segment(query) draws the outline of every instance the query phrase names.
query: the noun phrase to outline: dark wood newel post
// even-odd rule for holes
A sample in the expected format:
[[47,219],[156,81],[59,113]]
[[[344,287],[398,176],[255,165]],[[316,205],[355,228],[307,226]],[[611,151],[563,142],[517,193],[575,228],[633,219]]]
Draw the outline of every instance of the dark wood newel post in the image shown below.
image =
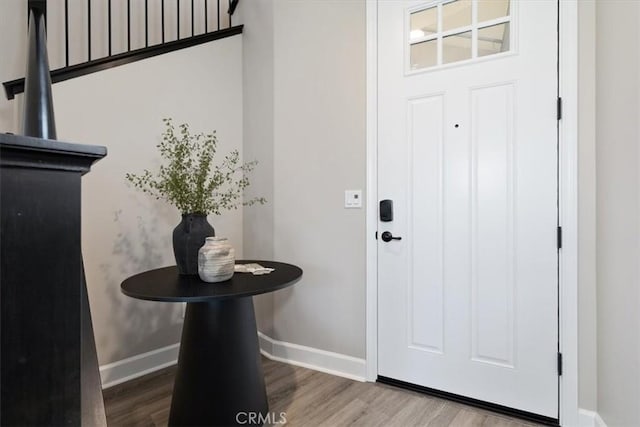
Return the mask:
[[25,80],[25,97],[24,102],[22,135],[31,136],[50,139],[56,139],[56,133],[52,94],[50,73],[47,50],[46,21],[46,0],[28,0],[28,15],[29,29],[27,61]]
[[22,136],[0,133],[0,425],[41,426],[105,426],[106,421],[81,253],[81,177],[89,171],[92,164],[106,155],[106,147],[75,144],[57,141],[46,47],[46,0],[30,0],[28,4],[29,20],[29,38]]

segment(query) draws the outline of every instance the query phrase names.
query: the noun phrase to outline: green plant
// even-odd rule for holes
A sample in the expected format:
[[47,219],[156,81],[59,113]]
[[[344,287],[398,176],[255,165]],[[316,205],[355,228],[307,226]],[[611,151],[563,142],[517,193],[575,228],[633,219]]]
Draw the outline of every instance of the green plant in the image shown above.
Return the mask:
[[223,210],[236,209],[241,205],[249,206],[256,203],[263,204],[267,201],[261,197],[242,201],[243,191],[250,184],[248,174],[257,166],[257,161],[241,163],[239,153],[236,149],[227,154],[219,165],[215,165],[214,160],[217,150],[217,139],[215,132],[208,134],[201,133],[195,134],[190,133],[188,124],[180,124],[178,134],[171,119],[163,119],[166,128],[157,147],[166,164],[162,164],[157,174],[152,174],[148,169],[139,175],[127,173],[126,178],[134,187],[158,199],[164,200],[175,206],[184,214],[212,214],[219,215]]

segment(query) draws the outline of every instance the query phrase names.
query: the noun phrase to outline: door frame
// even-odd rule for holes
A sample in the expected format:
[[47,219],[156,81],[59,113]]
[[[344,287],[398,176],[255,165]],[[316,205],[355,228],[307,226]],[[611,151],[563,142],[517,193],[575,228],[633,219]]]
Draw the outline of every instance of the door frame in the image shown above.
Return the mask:
[[[578,425],[578,201],[578,0],[559,0],[559,95],[562,99],[562,117],[559,123],[559,219],[562,230],[562,247],[559,252],[559,344],[563,359],[563,372],[559,379],[559,417],[560,425]],[[375,237],[378,222],[377,217],[377,150],[378,108],[377,41],[378,27],[377,0],[366,0],[366,66],[367,76],[366,137],[367,181],[366,200],[366,361],[366,381],[376,381],[378,372],[377,355],[378,346],[377,333],[378,302],[377,293],[377,241]]]

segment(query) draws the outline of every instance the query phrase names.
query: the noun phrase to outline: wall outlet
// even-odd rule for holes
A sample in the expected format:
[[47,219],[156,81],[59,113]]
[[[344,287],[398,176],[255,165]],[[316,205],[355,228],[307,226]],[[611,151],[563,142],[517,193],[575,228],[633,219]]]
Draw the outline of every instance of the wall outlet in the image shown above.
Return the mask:
[[362,208],[362,190],[345,190],[345,201],[344,208]]

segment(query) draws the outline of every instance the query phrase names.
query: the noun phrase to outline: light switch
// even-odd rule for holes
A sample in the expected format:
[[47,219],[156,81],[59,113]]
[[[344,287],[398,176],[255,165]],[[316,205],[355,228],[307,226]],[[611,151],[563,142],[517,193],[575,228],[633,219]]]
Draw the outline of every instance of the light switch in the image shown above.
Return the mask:
[[345,190],[345,208],[362,208],[362,190]]

